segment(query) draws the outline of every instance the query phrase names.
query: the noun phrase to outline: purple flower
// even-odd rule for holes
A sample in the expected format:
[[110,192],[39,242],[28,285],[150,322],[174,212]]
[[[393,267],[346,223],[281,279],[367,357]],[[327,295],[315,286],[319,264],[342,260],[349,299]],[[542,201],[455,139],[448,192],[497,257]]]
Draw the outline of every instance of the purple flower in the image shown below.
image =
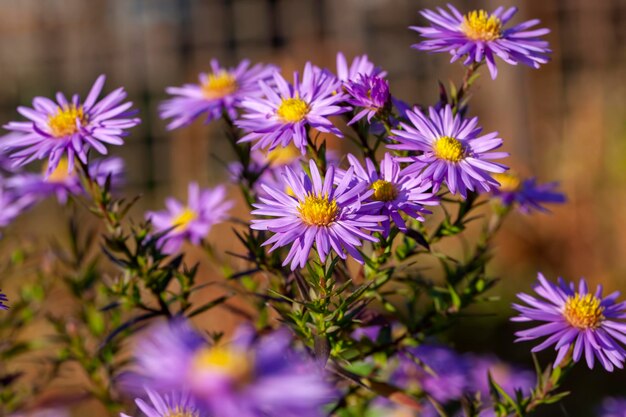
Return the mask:
[[188,240],[195,245],[199,245],[207,236],[214,225],[227,219],[227,214],[234,204],[231,200],[225,200],[226,190],[224,186],[219,186],[212,189],[201,189],[197,183],[193,182],[188,185],[188,200],[186,205],[171,197],[166,199],[166,210],[155,212],[148,212],[146,216],[152,223],[156,232],[163,232],[169,230],[160,240],[163,252],[170,254],[179,250],[184,240]]
[[[136,404],[146,417],[207,417],[209,416],[199,408],[188,392],[173,391],[168,395],[162,395],[146,387],[145,391],[151,404],[146,402],[140,398],[135,399]],[[129,417],[129,416],[121,412],[121,417]]]
[[470,391],[475,392],[479,392],[483,401],[488,401],[490,398],[490,390],[488,376],[490,374],[493,380],[508,394],[514,398],[516,390],[521,390],[525,395],[529,395],[535,384],[536,377],[534,373],[530,371],[517,368],[493,356],[470,356],[467,358],[469,365],[471,387]]
[[235,123],[247,133],[239,142],[256,142],[251,149],[266,148],[271,150],[277,147],[285,147],[292,143],[304,154],[306,153],[308,128],[314,128],[321,132],[331,133],[343,138],[342,132],[329,121],[328,117],[346,112],[349,108],[341,107],[340,104],[345,98],[342,92],[338,92],[339,85],[334,76],[307,63],[305,67],[301,82],[297,71],[294,75],[294,84],[290,85],[279,73],[274,73],[274,81],[277,87],[273,89],[265,82],[261,81],[259,84],[265,94],[265,98],[247,98],[241,103],[247,112]]
[[181,87],[167,87],[166,92],[175,97],[163,102],[160,107],[160,116],[164,119],[172,119],[166,128],[171,130],[188,125],[201,115],[206,114],[206,123],[219,118],[225,113],[233,120],[237,118],[237,112],[244,98],[259,97],[263,94],[258,81],[271,82],[272,74],[278,71],[277,66],[257,64],[250,68],[250,61],[246,60],[241,61],[237,67],[228,69],[221,67],[215,58],[211,62],[211,73],[200,73],[198,84],[186,84]]
[[350,125],[365,117],[366,117],[369,124],[375,116],[379,115],[387,110],[391,107],[391,97],[387,80],[379,76],[367,75],[359,75],[358,79],[348,81],[344,86],[345,91],[349,96],[346,101],[353,106],[360,109],[348,123]]
[[77,156],[82,162],[87,163],[87,151],[91,148],[102,154],[108,154],[105,144],[120,145],[124,143],[123,138],[128,134],[126,130],[137,125],[141,120],[132,117],[137,111],[131,110],[132,102],[121,103],[127,95],[123,88],[116,89],[101,100],[97,101],[105,81],[105,75],[100,75],[83,102],[76,93],[69,101],[62,93],[57,93],[56,102],[44,97],[36,97],[33,101],[33,108],[18,107],[18,112],[30,120],[23,122],[10,122],[5,128],[21,134],[4,139],[4,147],[11,152],[10,157],[15,160],[17,165],[23,165],[33,160],[47,158],[49,161],[46,176],[50,175],[57,167],[63,156],[68,158],[68,172],[74,169],[74,157]]
[[343,53],[339,52],[336,59],[337,71],[337,77],[344,85],[351,81],[357,82],[360,76],[385,77],[387,73],[374,65],[369,59],[367,55],[358,56],[354,58],[350,66],[349,66]]
[[[35,201],[55,194],[60,204],[65,204],[69,196],[82,194],[84,190],[79,177],[74,170],[68,171],[68,167],[69,161],[65,158],[61,158],[56,169],[47,176],[43,174],[31,173],[26,173],[16,174],[7,180],[7,186],[19,193],[25,196],[30,196]],[[108,177],[111,176],[111,186],[116,187],[121,184],[124,165],[122,158],[113,157],[111,158],[91,161],[88,167],[90,176],[101,186],[104,186]]]
[[463,15],[452,5],[448,5],[450,12],[438,7],[436,12],[427,9],[420,12],[423,16],[430,21],[431,27],[410,27],[420,33],[426,40],[414,45],[415,49],[426,51],[439,52],[449,51],[452,56],[451,63],[465,56],[464,65],[486,61],[493,80],[497,75],[497,69],[494,56],[498,56],[507,63],[514,65],[521,63],[536,68],[548,62],[550,50],[548,42],[539,38],[549,33],[549,29],[540,29],[526,30],[540,23],[537,19],[527,21],[507,29],[503,28],[518,10],[514,7],[507,9],[500,7],[490,14],[483,10],[475,10]]
[[546,212],[548,211],[541,203],[565,203],[566,199],[564,194],[557,191],[559,183],[555,182],[542,184],[538,184],[536,178],[530,178],[522,181],[517,175],[510,173],[503,173],[501,174],[494,174],[493,177],[500,185],[492,190],[493,196],[499,199],[504,206],[510,206],[516,204],[520,212],[525,213],[529,213],[534,210]]
[[[353,168],[355,182],[365,182],[374,192],[370,198],[383,204],[379,213],[387,217],[382,223],[384,236],[388,236],[390,229],[390,223],[392,220],[401,231],[407,231],[406,224],[402,217],[401,212],[420,221],[424,221],[423,215],[432,213],[422,206],[439,204],[438,200],[431,190],[432,186],[430,182],[419,179],[414,175],[408,175],[401,171],[399,163],[387,152],[380,164],[380,174],[375,165],[369,158],[365,160],[365,169],[355,156],[349,154],[347,157],[351,167]],[[336,181],[340,181],[345,173],[344,171],[338,171]]]
[[251,329],[241,329],[231,343],[210,346],[183,318],[151,328],[145,339],[139,343],[135,352],[137,366],[141,373],[133,376],[133,385],[142,384],[160,392],[184,389],[189,391],[196,403],[210,415],[225,417],[260,417],[271,415],[290,417],[321,417],[323,405],[333,400],[334,392],[325,381],[321,370],[308,358],[291,349],[290,345],[291,339],[286,332],[279,331],[261,338],[255,338]]
[[21,214],[29,208],[35,203],[36,199],[31,195],[23,193],[19,190],[9,187],[8,180],[0,176],[0,228],[6,227]]
[[573,361],[578,362],[584,352],[587,365],[593,369],[595,357],[607,371],[611,372],[615,367],[622,368],[626,352],[619,343],[626,343],[626,325],[623,321],[626,317],[626,302],[616,303],[620,292],[614,292],[606,297],[602,297],[602,286],[598,286],[594,294],[589,292],[585,280],[581,278],[577,291],[574,282],[568,284],[560,277],[558,286],[549,282],[539,272],[538,283],[533,289],[542,299],[521,293],[517,297],[528,305],[513,304],[513,308],[521,313],[511,321],[525,322],[538,321],[546,323],[536,327],[516,333],[517,341],[524,341],[547,337],[545,341],[532,349],[533,353],[554,345],[558,353],[555,362],[555,367],[560,363],[571,348],[573,348]]
[[0,310],[6,310],[10,307],[4,303],[8,302],[8,299],[6,295],[0,290]]
[[377,223],[383,221],[388,217],[371,214],[383,204],[376,202],[366,202],[374,192],[366,182],[354,183],[353,178],[354,168],[350,168],[343,176],[342,180],[335,186],[335,168],[331,165],[323,180],[315,163],[311,160],[309,166],[311,174],[307,175],[301,168],[297,173],[286,166],[282,177],[294,196],[287,194],[283,187],[271,188],[264,184],[261,185],[268,195],[259,197],[260,203],[254,204],[255,210],[251,213],[258,216],[268,216],[274,218],[252,220],[252,228],[258,230],[267,230],[275,234],[264,243],[264,245],[274,244],[269,251],[291,244],[291,248],[282,265],[291,264],[291,270],[304,267],[314,243],[321,262],[325,261],[332,249],[342,259],[346,259],[346,252],[359,262],[363,263],[363,259],[357,248],[361,246],[363,240],[374,242],[378,240],[371,236],[369,232],[382,230]]
[[480,189],[488,191],[499,185],[492,177],[491,173],[501,173],[508,169],[505,165],[489,161],[509,156],[503,152],[489,152],[502,146],[502,141],[495,132],[480,136],[483,128],[477,127],[478,118],[464,119],[458,114],[453,116],[451,107],[448,105],[438,111],[430,106],[428,117],[416,107],[406,115],[412,124],[400,123],[403,130],[392,130],[392,138],[400,143],[387,146],[393,149],[418,153],[398,159],[411,164],[405,169],[405,173],[419,173],[419,178],[432,181],[435,193],[444,181],[452,194],[458,193],[465,198],[468,190],[474,191]]
[[422,345],[415,348],[408,348],[400,357],[400,365],[391,378],[395,384],[410,390],[415,389],[422,389],[438,401],[443,403],[460,399],[469,387],[468,375],[469,369],[467,361],[455,352],[447,347],[435,345]]
[[601,407],[599,407],[597,415],[599,417],[626,417],[626,398],[605,398],[602,403]]

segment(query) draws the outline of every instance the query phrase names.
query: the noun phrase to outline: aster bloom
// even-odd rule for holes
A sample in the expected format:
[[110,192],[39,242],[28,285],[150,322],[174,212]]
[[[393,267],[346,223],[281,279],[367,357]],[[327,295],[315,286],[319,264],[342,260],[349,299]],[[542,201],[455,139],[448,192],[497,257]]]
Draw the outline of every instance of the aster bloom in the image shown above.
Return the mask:
[[602,403],[601,407],[599,407],[596,415],[599,417],[626,417],[626,398],[605,398]]
[[[42,174],[32,173],[21,173],[13,176],[7,180],[7,185],[12,189],[26,196],[30,196],[34,200],[39,200],[55,194],[58,200],[62,204],[66,203],[70,195],[79,195],[85,193],[79,177],[75,170],[68,171],[68,167],[69,161],[65,158],[61,158],[56,169],[47,176],[43,172]],[[105,159],[95,160],[90,162],[88,168],[90,177],[103,188],[109,176],[111,177],[111,186],[114,188],[119,186],[123,180],[123,176],[124,164],[121,158],[114,157]]]
[[626,302],[616,303],[620,292],[615,292],[605,297],[602,294],[602,286],[598,286],[594,293],[589,292],[585,280],[581,278],[577,289],[573,282],[568,285],[561,277],[558,285],[548,282],[543,275],[538,273],[538,283],[533,290],[542,298],[538,298],[522,293],[518,294],[518,298],[528,305],[513,304],[513,308],[520,313],[511,321],[526,322],[538,321],[546,323],[533,328],[517,332],[518,341],[536,340],[545,336],[547,339],[532,349],[533,353],[554,345],[558,352],[554,365],[558,365],[571,349],[574,362],[578,362],[584,352],[587,365],[592,369],[596,358],[609,373],[616,367],[622,368],[626,353],[620,343],[626,343]]
[[242,106],[246,111],[235,124],[248,133],[239,140],[240,143],[256,141],[252,149],[266,148],[272,150],[278,147],[285,147],[292,143],[304,154],[306,154],[308,127],[314,128],[321,132],[330,133],[343,138],[342,132],[329,121],[328,117],[346,112],[350,109],[339,105],[345,100],[344,93],[338,92],[338,83],[334,77],[328,73],[306,63],[301,82],[298,73],[294,73],[294,85],[289,84],[279,73],[272,74],[277,88],[273,89],[265,82],[260,80],[259,84],[265,95],[265,98],[247,98],[242,102]]
[[527,30],[540,23],[538,19],[530,20],[507,29],[503,28],[518,10],[514,7],[507,9],[499,7],[490,14],[483,10],[475,10],[463,15],[452,5],[448,5],[450,12],[438,7],[437,12],[426,9],[421,12],[422,16],[431,22],[431,26],[425,27],[410,27],[420,33],[426,40],[414,45],[414,49],[433,52],[441,52],[448,51],[452,56],[451,63],[465,56],[464,65],[486,61],[492,80],[497,77],[497,67],[495,61],[495,55],[513,66],[519,63],[536,68],[548,62],[551,51],[548,42],[539,38],[549,33],[549,28]]
[[7,310],[9,307],[4,303],[8,302],[8,299],[6,295],[0,290],[0,310]]
[[433,182],[434,192],[438,191],[440,184],[445,183],[452,194],[458,193],[465,198],[468,190],[481,190],[488,191],[499,185],[492,177],[491,173],[501,173],[507,170],[506,166],[490,161],[508,156],[506,152],[490,152],[503,144],[496,131],[480,136],[482,128],[477,126],[479,118],[464,119],[458,114],[453,116],[451,106],[447,105],[439,111],[430,106],[428,115],[423,114],[416,106],[412,111],[407,111],[407,116],[411,124],[400,123],[402,130],[392,130],[392,139],[400,143],[388,145],[388,148],[419,153],[398,159],[411,164],[405,169],[405,173],[418,173],[419,178]]
[[421,389],[438,401],[443,403],[460,399],[469,388],[469,369],[467,360],[451,349],[438,345],[421,345],[415,348],[409,348],[399,356],[400,361],[398,367],[392,376],[394,384],[410,390]]
[[350,125],[367,116],[368,123],[371,123],[372,118],[384,112],[391,107],[391,97],[387,80],[379,76],[367,75],[359,75],[356,81],[349,80],[344,86],[345,91],[348,95],[347,102],[356,108],[361,108],[347,124]]
[[[148,388],[145,389],[150,404],[140,398],[135,399],[136,405],[142,412],[145,417],[208,417],[196,404],[194,400],[188,392],[181,392],[175,391],[167,395],[162,395]],[[129,417],[129,416],[121,412],[121,417]]]
[[308,358],[291,349],[290,338],[286,332],[279,331],[261,338],[255,338],[251,329],[240,329],[231,343],[210,346],[183,318],[153,327],[136,348],[137,367],[141,373],[133,376],[134,384],[139,383],[161,392],[186,387],[200,408],[205,409],[210,416],[233,417],[247,416],[260,417],[271,415],[290,417],[320,417],[324,415],[321,409],[323,405],[333,400],[334,392],[325,381],[320,369]]
[[[422,206],[427,205],[435,205],[439,204],[437,197],[431,192],[432,184],[428,181],[424,181],[413,175],[408,175],[402,172],[398,161],[393,158],[390,153],[386,153],[381,161],[379,173],[374,163],[369,158],[365,159],[365,169],[356,157],[350,154],[347,157],[351,167],[353,168],[355,181],[363,181],[374,191],[370,198],[383,204],[379,212],[387,218],[382,222],[384,237],[389,234],[391,220],[402,232],[407,230],[406,223],[402,217],[401,212],[419,221],[424,221],[424,215],[432,213]],[[344,171],[338,171],[337,180],[343,179]]]
[[172,130],[189,124],[202,115],[206,115],[206,122],[218,119],[225,113],[233,120],[238,117],[238,110],[244,98],[260,97],[263,93],[259,85],[259,81],[271,83],[273,73],[277,72],[278,68],[272,65],[257,64],[250,67],[250,60],[243,60],[234,68],[225,68],[219,65],[219,61],[212,59],[210,73],[200,73],[198,84],[186,84],[181,87],[167,87],[166,92],[174,97],[163,102],[160,107],[160,116],[164,119],[172,119],[166,128]]
[[314,244],[321,262],[325,261],[331,250],[344,260],[347,253],[362,264],[363,259],[357,248],[361,246],[363,241],[377,242],[376,238],[369,234],[373,231],[383,231],[378,223],[386,220],[387,216],[371,214],[383,205],[378,202],[366,202],[374,192],[366,182],[354,183],[353,178],[354,168],[350,168],[343,176],[342,180],[335,186],[335,168],[331,165],[323,179],[315,163],[312,159],[309,164],[311,175],[306,174],[302,169],[296,172],[287,166],[283,172],[283,180],[294,195],[287,194],[283,187],[271,188],[265,184],[261,185],[268,195],[259,197],[260,203],[254,204],[253,215],[273,217],[269,219],[253,219],[251,229],[266,230],[275,233],[263,245],[273,244],[269,251],[291,244],[289,252],[282,265],[291,264],[291,270],[304,267]]
[[19,106],[17,111],[29,120],[24,122],[11,122],[3,127],[21,134],[4,138],[3,147],[9,150],[11,158],[20,166],[36,159],[49,158],[46,176],[50,175],[57,167],[61,158],[66,157],[68,161],[68,172],[74,169],[74,156],[78,157],[83,163],[87,163],[87,151],[92,148],[103,155],[108,153],[106,145],[122,145],[129,129],[139,124],[140,120],[131,116],[136,114],[131,102],[123,102],[127,95],[123,88],[118,88],[98,101],[106,78],[102,74],[95,82],[85,100],[83,102],[78,95],[73,95],[69,101],[62,93],[57,93],[56,102],[44,97],[36,97],[33,101],[33,108]]
[[492,190],[493,196],[499,199],[504,206],[516,205],[521,213],[531,213],[533,210],[547,212],[548,210],[542,204],[549,203],[561,204],[566,202],[565,195],[557,191],[559,184],[554,182],[539,184],[535,178],[531,178],[523,180],[518,176],[512,173],[505,173],[501,174],[494,174],[493,177],[500,185]]
[[362,76],[385,77],[387,73],[374,65],[369,59],[367,55],[356,56],[349,66],[347,60],[343,53],[339,52],[336,59],[337,73],[337,77],[344,85],[351,81],[358,81],[359,77]]
[[227,219],[227,214],[234,204],[231,200],[226,200],[226,187],[218,186],[212,189],[201,189],[197,183],[193,182],[188,185],[188,200],[186,205],[171,197],[166,199],[166,210],[147,213],[146,217],[152,222],[155,232],[167,232],[160,240],[161,248],[164,253],[170,254],[179,250],[185,239],[196,245],[200,244],[207,236],[214,225]]

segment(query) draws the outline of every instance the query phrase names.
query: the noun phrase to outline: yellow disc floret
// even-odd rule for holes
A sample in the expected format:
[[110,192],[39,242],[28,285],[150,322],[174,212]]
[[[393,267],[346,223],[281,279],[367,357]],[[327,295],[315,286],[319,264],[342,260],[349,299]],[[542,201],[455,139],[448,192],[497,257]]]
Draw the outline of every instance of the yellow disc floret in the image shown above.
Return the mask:
[[434,144],[434,152],[437,157],[444,160],[452,162],[458,162],[465,157],[465,149],[462,143],[458,140],[454,138],[446,136],[444,136],[437,139]]
[[373,198],[374,200],[387,202],[392,201],[396,199],[398,195],[398,191],[394,184],[390,182],[383,180],[378,180],[371,184],[371,187],[374,191]]
[[461,29],[470,40],[491,41],[501,37],[502,24],[499,18],[493,15],[489,15],[485,10],[477,10],[467,13],[464,17],[461,25]]
[[205,98],[213,100],[214,99],[219,99],[233,93],[237,90],[238,86],[236,79],[233,75],[226,71],[221,70],[217,73],[213,73],[208,75],[206,80],[202,86],[202,91]]
[[219,374],[227,377],[233,381],[238,382],[243,382],[249,379],[253,371],[253,359],[246,351],[235,348],[230,348],[226,346],[216,346],[200,350],[195,356],[192,363],[193,372],[200,375],[206,373]]
[[339,209],[335,200],[330,200],[327,195],[319,195],[308,194],[304,201],[300,203],[298,210],[300,214],[300,218],[307,224],[313,226],[328,226],[336,219]]
[[271,151],[267,155],[267,160],[271,166],[280,166],[287,165],[299,158],[301,154],[299,150],[294,146],[288,146],[284,147],[278,147]]
[[[75,174],[69,171],[69,164],[68,159],[64,157],[60,159],[56,168],[52,172],[46,179],[47,182],[58,183],[62,183],[66,181]],[[47,168],[48,164],[44,165],[44,173],[47,172]]]
[[79,126],[78,122],[83,126],[87,123],[87,118],[83,110],[82,106],[77,106],[71,104],[63,107],[58,107],[57,112],[53,115],[49,116],[48,121],[48,125],[54,137],[61,138],[72,135],[78,132]]
[[591,294],[587,294],[583,296],[577,294],[574,296],[570,296],[566,301],[563,313],[567,321],[573,326],[580,329],[594,329],[600,326],[601,323],[604,318],[603,313],[604,307],[601,306],[601,300]]
[[310,109],[308,104],[305,101],[298,97],[290,98],[283,99],[281,103],[276,112],[279,117],[285,122],[294,123],[301,121],[305,118],[308,113]]
[[186,207],[183,211],[172,220],[171,225],[174,226],[173,232],[181,232],[185,231],[188,227],[190,223],[198,218],[198,213],[190,208]]
[[198,412],[193,411],[188,409],[181,408],[180,406],[175,407],[177,408],[172,409],[168,409],[164,415],[163,413],[163,417],[197,417],[199,416]]
[[496,173],[491,176],[500,184],[499,190],[505,192],[512,192],[516,191],[520,188],[521,184],[521,180],[518,175],[511,173]]

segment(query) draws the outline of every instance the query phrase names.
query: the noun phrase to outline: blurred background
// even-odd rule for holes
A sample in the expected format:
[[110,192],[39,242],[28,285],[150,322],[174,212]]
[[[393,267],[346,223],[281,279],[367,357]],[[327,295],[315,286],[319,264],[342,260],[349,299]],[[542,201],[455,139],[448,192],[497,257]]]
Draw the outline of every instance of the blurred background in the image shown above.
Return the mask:
[[[349,58],[366,52],[371,60],[388,71],[392,94],[406,101],[430,104],[438,100],[437,80],[460,82],[464,70],[458,64],[450,65],[446,54],[429,55],[408,48],[420,38],[407,26],[424,24],[418,13],[420,8],[440,6],[443,2],[401,0],[0,0],[0,121],[4,123],[17,118],[16,105],[29,103],[35,95],[51,96],[56,90],[85,94],[99,73],[108,74],[106,91],[123,85],[141,112],[142,124],[133,130],[126,144],[112,152],[125,158],[127,169],[127,195],[144,194],[136,215],[147,209],[159,209],[166,194],[185,198],[187,182],[195,180],[206,186],[229,180],[222,162],[231,156],[219,126],[206,126],[199,122],[188,128],[168,133],[156,114],[166,86],[196,81],[198,72],[207,70],[211,57],[229,66],[246,57],[254,62],[277,63],[286,74],[303,67],[306,60],[334,69],[336,51],[343,51]],[[493,82],[485,71],[474,89],[470,114],[477,115],[486,131],[499,131],[511,156],[509,163],[519,173],[538,176],[541,181],[560,181],[569,201],[566,205],[554,207],[552,215],[512,215],[498,238],[492,272],[503,280],[495,292],[501,297],[463,320],[451,338],[460,351],[496,351],[501,357],[530,366],[529,344],[513,345],[513,327],[507,324],[514,293],[527,290],[539,270],[554,280],[558,274],[572,280],[582,276],[611,290],[626,290],[626,46],[626,2],[619,0],[578,0],[508,1],[452,1],[460,10],[514,6],[521,8],[513,23],[538,17],[552,31],[547,37],[553,49],[552,62],[538,70],[499,63],[500,75]],[[586,416],[604,394],[626,394],[626,372],[610,375],[578,366],[568,384],[575,394],[543,415]],[[53,200],[19,219],[12,234],[54,235],[64,214]],[[241,203],[234,214],[245,215],[245,206]]]

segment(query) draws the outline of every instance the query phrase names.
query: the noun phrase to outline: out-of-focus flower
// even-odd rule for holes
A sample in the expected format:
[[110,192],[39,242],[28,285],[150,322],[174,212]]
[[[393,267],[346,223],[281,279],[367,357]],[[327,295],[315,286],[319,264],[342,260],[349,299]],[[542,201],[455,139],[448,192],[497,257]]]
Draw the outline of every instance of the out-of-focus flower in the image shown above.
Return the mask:
[[465,56],[464,65],[486,61],[492,78],[495,79],[497,75],[497,67],[495,61],[495,55],[513,66],[521,63],[536,68],[548,62],[550,51],[548,42],[539,38],[549,32],[549,28],[527,30],[539,23],[537,19],[530,20],[507,29],[503,28],[518,10],[514,7],[507,9],[499,7],[490,14],[483,10],[475,10],[463,15],[453,5],[448,5],[450,12],[438,7],[437,12],[426,9],[420,12],[432,25],[425,27],[410,27],[420,33],[426,40],[414,45],[417,50],[440,52],[448,51],[452,56],[451,63]]
[[[145,391],[151,404],[140,398],[135,399],[138,408],[141,410],[145,417],[208,417],[208,415],[199,408],[192,397],[186,392],[175,391],[167,395],[162,395],[146,387]],[[129,417],[127,414],[121,413],[121,417]]]
[[615,303],[620,292],[614,292],[606,297],[602,297],[602,287],[598,286],[594,294],[589,292],[585,280],[581,278],[577,291],[573,281],[569,285],[560,277],[558,285],[548,282],[543,275],[538,273],[538,283],[533,289],[542,299],[521,293],[517,297],[528,305],[513,304],[513,308],[520,314],[510,320],[524,322],[540,321],[546,323],[533,328],[517,332],[518,341],[524,341],[547,337],[545,341],[532,349],[534,353],[554,345],[558,353],[554,362],[555,366],[561,363],[572,346],[573,362],[578,362],[584,352],[587,365],[593,369],[595,357],[607,371],[611,372],[615,367],[622,368],[626,353],[619,342],[626,343],[626,302]]
[[256,142],[251,149],[265,148],[272,150],[278,147],[285,147],[292,143],[305,155],[308,139],[307,127],[314,128],[321,132],[331,133],[343,138],[342,132],[329,121],[328,117],[346,112],[350,109],[340,105],[345,99],[344,93],[337,90],[339,85],[334,76],[307,63],[305,66],[301,82],[297,71],[294,75],[294,84],[290,85],[279,73],[274,73],[274,81],[277,87],[273,89],[262,80],[259,84],[265,94],[264,98],[246,98],[242,103],[242,107],[247,110],[235,124],[248,133],[239,142]]
[[507,173],[495,174],[492,177],[501,184],[490,192],[505,206],[517,205],[519,211],[525,213],[531,213],[533,210],[547,212],[548,210],[541,204],[548,203],[554,203],[558,204],[565,203],[566,199],[564,194],[557,191],[559,184],[556,182],[542,184],[538,184],[536,178],[531,178],[523,180],[515,174],[508,172]]
[[347,123],[350,125],[365,117],[370,124],[374,117],[388,110],[391,106],[391,97],[387,80],[379,76],[367,75],[361,75],[354,81],[349,81],[344,85],[345,91],[348,95],[347,102],[353,106],[360,109],[355,111],[355,116]]
[[599,417],[626,417],[626,398],[605,398],[602,403],[598,410],[596,415]]
[[169,323],[156,326],[150,330],[148,335],[137,347],[135,356],[141,373],[133,376],[134,384],[142,384],[160,392],[165,392],[185,387],[199,406],[207,411],[210,416],[233,417],[247,416],[258,417],[273,415],[291,417],[321,417],[323,405],[333,400],[334,392],[325,381],[320,369],[310,359],[290,349],[290,338],[287,333],[279,331],[259,339],[254,338],[251,329],[241,329],[230,344],[211,346],[185,321],[180,319]]
[[[82,194],[84,190],[75,169],[69,171],[68,168],[69,161],[65,158],[61,158],[56,169],[47,176],[43,174],[31,173],[19,173],[7,179],[7,186],[25,196],[31,196],[35,201],[55,194],[58,200],[62,204],[66,203],[69,195],[77,195]],[[123,176],[124,164],[121,158],[113,157],[89,162],[88,168],[90,177],[97,182],[100,186],[104,186],[109,176],[111,177],[111,186],[114,188],[120,186],[123,180]]]
[[166,210],[155,212],[149,212],[145,215],[152,223],[156,232],[163,232],[169,230],[160,240],[161,248],[164,252],[170,254],[179,250],[184,240],[188,240],[195,245],[200,244],[207,236],[214,225],[227,219],[227,213],[232,207],[234,203],[226,198],[226,187],[218,186],[212,189],[201,189],[197,183],[193,182],[188,185],[188,199],[186,205],[171,197],[165,200]]
[[349,67],[345,56],[343,53],[339,52],[336,59],[337,71],[337,77],[344,85],[351,81],[357,82],[360,76],[386,77],[387,73],[374,65],[369,59],[367,55],[356,56]]
[[294,195],[289,195],[283,187],[274,188],[261,184],[268,195],[259,197],[260,203],[254,204],[255,209],[252,215],[274,217],[270,219],[253,219],[251,227],[257,230],[267,230],[274,233],[263,245],[273,244],[270,251],[283,246],[292,245],[283,265],[291,264],[291,270],[304,267],[314,243],[322,264],[332,249],[343,260],[347,257],[345,252],[361,263],[363,259],[357,248],[361,246],[363,240],[378,241],[369,232],[382,230],[378,223],[386,220],[387,216],[371,214],[383,205],[379,202],[366,202],[374,192],[366,182],[353,182],[354,168],[350,168],[343,176],[342,180],[335,186],[335,168],[331,165],[323,179],[315,163],[311,160],[309,166],[311,175],[306,174],[302,168],[296,172],[288,167],[283,170],[283,180]]
[[469,387],[469,370],[467,360],[447,347],[436,345],[422,345],[415,348],[410,348],[401,354],[399,365],[392,377],[394,384],[407,389],[421,389],[440,402],[446,402],[460,399]]
[[[392,157],[390,153],[386,153],[381,161],[379,173],[374,164],[369,158],[365,160],[365,169],[357,158],[349,153],[347,157],[350,165],[354,170],[354,180],[365,182],[374,192],[370,198],[376,201],[382,202],[380,213],[386,216],[386,220],[382,223],[384,237],[389,234],[391,220],[402,231],[406,231],[407,227],[400,212],[420,221],[424,221],[423,215],[431,213],[422,206],[427,205],[435,205],[439,204],[437,197],[430,191],[432,187],[430,182],[419,179],[414,175],[407,175],[401,171],[399,163]],[[345,171],[338,171],[336,182],[342,181]]]
[[30,120],[23,122],[10,122],[4,127],[20,134],[4,137],[1,146],[10,152],[10,157],[20,166],[36,159],[49,158],[46,176],[51,175],[65,156],[69,162],[67,168],[70,173],[74,168],[74,156],[78,157],[82,162],[87,163],[87,151],[91,148],[102,154],[108,154],[105,144],[114,145],[122,145],[128,129],[137,125],[141,120],[133,117],[136,113],[131,102],[122,103],[127,95],[123,88],[118,88],[98,102],[98,97],[102,90],[106,76],[100,75],[84,101],[74,94],[69,101],[62,93],[57,93],[56,102],[44,97],[36,97],[33,101],[33,108],[18,107],[18,112]]
[[2,310],[6,310],[10,307],[4,303],[8,302],[8,298],[0,289],[0,309]]
[[11,222],[35,203],[36,199],[31,195],[19,192],[13,188],[8,186],[8,181],[0,176],[0,228],[7,227]]
[[388,148],[419,153],[397,159],[411,164],[403,172],[420,174],[417,177],[432,181],[435,192],[444,181],[452,194],[458,193],[465,198],[468,190],[480,190],[489,191],[499,185],[492,177],[492,173],[501,173],[507,170],[506,166],[490,161],[508,156],[506,152],[489,152],[502,146],[502,141],[495,132],[479,136],[483,129],[477,126],[478,118],[464,119],[458,114],[453,116],[451,107],[448,105],[438,111],[430,106],[428,117],[416,107],[406,114],[412,124],[400,123],[402,130],[392,130],[392,139],[400,143],[388,145]]
[[170,130],[188,125],[201,115],[206,115],[206,123],[219,118],[225,113],[233,120],[237,119],[240,106],[243,98],[259,97],[263,94],[258,81],[271,82],[273,73],[280,71],[277,67],[270,65],[257,64],[250,67],[250,60],[243,60],[234,68],[225,68],[220,66],[218,60],[212,59],[210,73],[200,73],[198,84],[186,84],[181,87],[169,87],[165,90],[174,97],[163,102],[160,107],[160,116],[164,119],[172,119],[166,127]]

